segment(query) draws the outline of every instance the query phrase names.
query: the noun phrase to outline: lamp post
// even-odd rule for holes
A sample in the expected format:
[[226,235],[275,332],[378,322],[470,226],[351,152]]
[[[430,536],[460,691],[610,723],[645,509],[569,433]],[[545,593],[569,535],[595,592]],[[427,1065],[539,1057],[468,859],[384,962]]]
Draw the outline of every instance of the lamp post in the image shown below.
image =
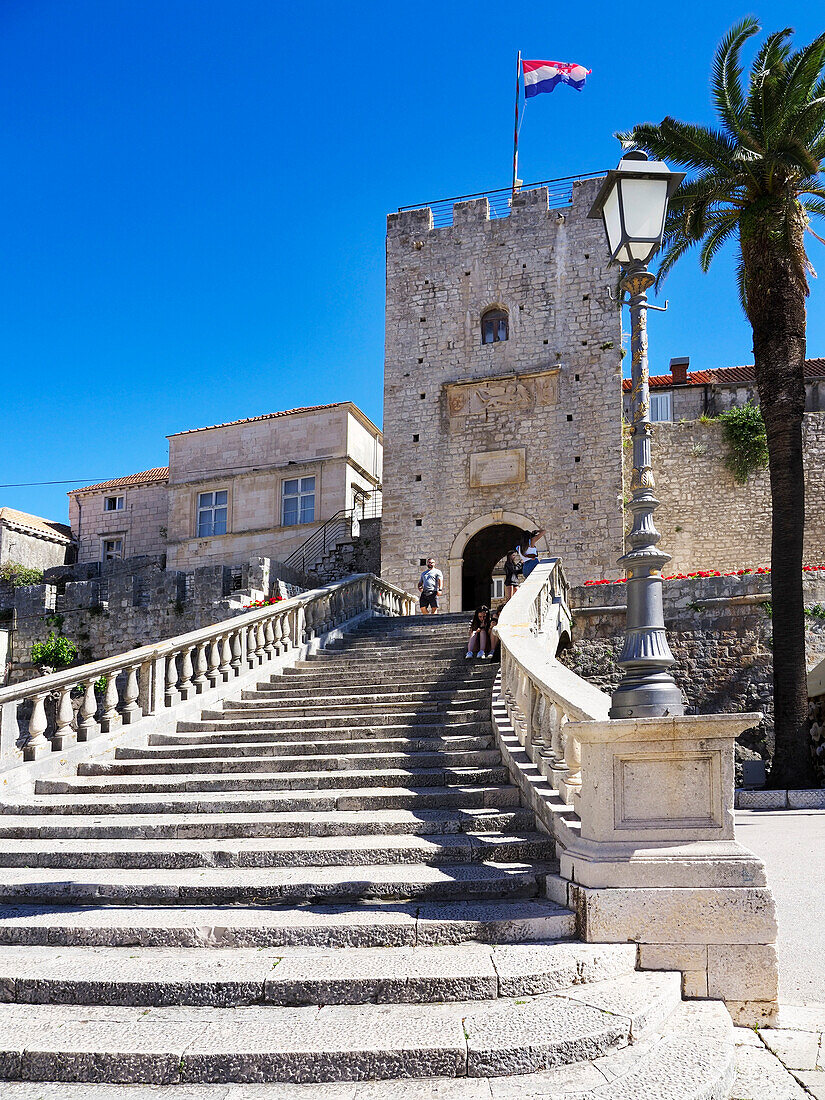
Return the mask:
[[653,512],[659,503],[653,492],[655,484],[651,462],[651,433],[646,318],[648,290],[655,280],[646,265],[661,244],[668,201],[685,174],[670,172],[665,163],[651,160],[641,151],[626,152],[616,169],[609,171],[588,216],[603,219],[612,258],[624,267],[620,288],[628,293],[631,319],[631,434],[633,446],[632,498],[628,506],[634,518],[628,539],[631,549],[619,559],[627,574],[627,610],[624,646],[617,663],[623,670],[623,678],[612,696],[611,718],[659,717],[684,714],[682,695],[668,669],[675,661],[668,644],[663,618],[662,567],[671,557],[657,546],[660,536],[654,525]]

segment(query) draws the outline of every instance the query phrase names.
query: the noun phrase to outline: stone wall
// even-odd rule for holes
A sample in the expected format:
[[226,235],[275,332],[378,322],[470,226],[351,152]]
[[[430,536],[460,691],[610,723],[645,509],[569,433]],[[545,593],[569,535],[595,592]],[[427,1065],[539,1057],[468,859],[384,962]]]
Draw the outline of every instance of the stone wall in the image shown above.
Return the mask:
[[[662,536],[661,545],[673,558],[664,570],[669,574],[711,569],[723,571],[770,565],[771,553],[770,483],[767,469],[751,475],[745,485],[737,485],[723,462],[725,450],[719,423],[694,421],[683,423],[656,423],[653,440],[653,465],[660,508],[655,512],[655,523]],[[825,412],[806,413],[803,428],[806,476],[805,564],[825,564]],[[625,447],[625,479],[630,482],[631,448]]]
[[222,565],[203,566],[189,573],[166,570],[163,555],[110,563],[102,571],[98,562],[48,573],[50,583],[18,588],[15,593],[14,616],[10,652],[12,682],[34,674],[30,659],[32,643],[46,638],[52,628],[65,635],[77,645],[83,661],[99,659],[219,622],[235,615],[252,601],[273,595],[287,596],[310,586],[310,582],[300,574],[269,558],[255,557],[239,568]]
[[[614,563],[621,545],[621,376],[619,311],[608,295],[616,276],[608,266],[602,225],[586,218],[600,181],[574,184],[572,206],[549,210],[546,188],[518,194],[509,217],[489,220],[486,198],[455,204],[453,226],[434,229],[429,208],[389,215],[387,238],[384,505],[382,541],[383,576],[404,588],[415,590],[422,557],[435,556],[445,573],[449,607],[461,606],[461,566],[468,525],[509,523],[547,527],[549,550],[562,555],[571,579],[618,574]],[[492,306],[508,310],[509,339],[489,344],[481,343],[481,315]]]
[[[766,717],[760,726],[738,737],[737,761],[759,758],[769,760],[773,750],[772,624],[764,602],[770,599],[770,574],[753,574],[740,577],[719,577],[666,580],[663,585],[665,619],[670,645],[677,663],[672,672],[687,700],[689,713],[702,714],[762,711]],[[621,584],[577,587],[570,593],[574,616],[574,645],[560,657],[573,670],[609,694],[618,684],[622,674],[615,662],[622,648],[625,624],[625,585]],[[807,617],[808,668],[825,655],[825,618]],[[804,574],[805,607],[825,604],[825,573]]]

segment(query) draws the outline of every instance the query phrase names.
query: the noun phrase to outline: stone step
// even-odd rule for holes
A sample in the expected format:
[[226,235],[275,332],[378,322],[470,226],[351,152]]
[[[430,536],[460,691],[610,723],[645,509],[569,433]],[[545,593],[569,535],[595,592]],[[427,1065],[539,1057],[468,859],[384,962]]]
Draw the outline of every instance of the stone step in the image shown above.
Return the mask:
[[[474,696],[458,699],[451,696],[442,700],[434,700],[423,696],[419,699],[405,699],[390,694],[377,701],[370,696],[300,700],[289,703],[282,699],[269,697],[225,701],[221,710],[213,713],[225,715],[253,713],[261,718],[270,714],[285,718],[295,718],[342,715],[374,715],[376,706],[385,714],[397,716],[425,714],[430,715],[461,712],[470,715],[488,715],[490,704],[487,692],[479,691]],[[204,717],[209,717],[211,712],[204,712]]]
[[172,778],[151,774],[147,775],[79,776],[75,779],[45,779],[36,781],[36,794],[65,794],[104,795],[116,793],[184,793],[238,791],[320,791],[326,789],[339,789],[343,782],[352,781],[351,793],[371,787],[416,786],[420,787],[505,784],[508,780],[508,770],[504,766],[479,768],[375,768],[371,770],[305,771],[238,774],[213,772],[199,775],[195,778]]
[[495,767],[501,763],[499,750],[481,750],[469,749],[454,751],[368,752],[327,754],[288,754],[280,751],[264,758],[252,757],[225,757],[183,760],[163,758],[110,763],[81,763],[78,768],[78,776],[145,776],[215,774],[278,773],[282,769],[284,773],[335,771],[373,771],[380,768],[476,768]]
[[443,731],[488,734],[491,728],[491,718],[486,711],[484,717],[474,721],[467,721],[459,711],[456,715],[440,715],[435,723],[432,715],[413,716],[399,720],[396,716],[367,716],[363,719],[355,717],[345,717],[336,721],[323,719],[303,719],[285,720],[280,724],[277,719],[240,718],[234,716],[221,719],[182,720],[177,722],[177,731],[181,733],[239,732],[260,730],[273,733],[284,729],[294,734],[304,730],[311,734],[327,729],[336,731],[338,738],[360,728],[379,731],[386,736],[388,731],[418,734],[440,736]]
[[336,670],[334,666],[327,671],[304,665],[284,669],[281,673],[272,676],[270,683],[295,691],[304,689],[308,683],[322,689],[325,685],[350,687],[361,685],[366,689],[374,685],[410,686],[414,688],[491,687],[496,671],[495,662],[465,659],[453,667],[436,670],[426,668],[413,670],[403,668],[392,670],[380,667],[360,670],[358,674]]
[[517,1001],[513,998],[421,1005],[327,1005],[322,1007],[168,1008],[8,1004],[0,1006],[0,1074],[5,1080],[17,1078],[93,1082],[189,1083],[277,1081],[311,1083],[333,1081],[434,1077],[492,1077],[531,1072],[592,1059],[625,1046],[668,1017],[680,1000],[678,975],[638,974]]
[[285,1006],[343,1004],[418,1003],[485,1000],[539,995],[634,974],[637,950],[633,944],[592,945],[564,942],[500,945],[466,942],[459,945],[439,946],[339,948],[220,948],[208,951],[192,948],[0,947],[0,988],[7,1003],[54,1004],[235,1007],[258,1004]]
[[12,868],[97,869],[291,868],[393,865],[551,861],[555,854],[552,840],[544,833],[527,832],[507,834],[374,835],[321,837],[230,839],[222,842],[211,839],[66,839],[0,840],[0,867]]
[[443,808],[458,810],[519,806],[519,790],[510,784],[480,786],[460,784],[448,787],[400,787],[288,791],[214,792],[207,797],[197,792],[176,792],[160,798],[155,792],[110,793],[90,801],[86,793],[67,794],[59,798],[48,795],[36,795],[20,801],[0,800],[0,815],[42,814],[59,815],[68,813],[89,815],[114,814],[142,814],[213,813],[227,812],[265,814],[311,810],[317,812],[386,810],[391,809],[419,810]]
[[690,1002],[678,1006],[663,1025],[663,1034],[650,1035],[616,1051],[594,1059],[510,1077],[430,1077],[423,1081],[397,1080],[369,1080],[364,1082],[295,1084],[209,1084],[123,1085],[54,1083],[38,1081],[5,1081],[2,1100],[436,1100],[644,1100],[728,1100],[736,1074],[731,1020],[723,1006],[715,1002]]
[[[383,741],[416,742],[434,741],[452,743],[454,739],[475,741],[490,740],[493,735],[489,727],[483,731],[466,733],[459,727],[450,726],[446,732],[440,724],[420,726],[395,728],[389,727],[364,727],[324,728],[301,734],[300,743],[306,745],[318,744],[322,745],[359,742],[370,744]],[[150,748],[165,746],[206,746],[218,748],[223,745],[229,746],[287,744],[295,743],[296,732],[291,730],[235,730],[229,729],[224,731],[182,732],[149,735],[148,742]]]
[[362,655],[354,654],[328,654],[322,650],[294,666],[299,671],[306,669],[318,673],[328,666],[333,668],[337,674],[361,675],[383,670],[402,671],[406,674],[413,672],[431,675],[444,671],[457,673],[466,666],[473,665],[489,670],[490,677],[493,677],[494,666],[490,661],[471,661],[466,659],[466,645],[462,645],[449,655],[420,656],[397,652],[389,652],[379,655],[367,652]]
[[396,708],[377,709],[364,706],[333,708],[320,708],[304,716],[290,714],[276,705],[260,705],[249,709],[203,710],[198,725],[218,723],[221,729],[228,725],[240,729],[269,727],[273,729],[288,729],[296,731],[311,731],[317,728],[366,726],[371,728],[387,726],[427,724],[468,725],[490,722],[490,707],[473,704],[460,707],[440,709],[436,712],[401,704]]
[[[379,705],[387,701],[408,703],[429,702],[451,702],[457,704],[490,698],[490,686],[485,683],[464,685],[460,681],[455,688],[424,687],[420,684],[410,684],[408,689],[403,690],[389,685],[379,686],[373,690],[358,684],[343,685],[335,689],[319,690],[311,695],[312,702],[321,705],[328,705],[337,700],[350,700]],[[277,699],[279,705],[304,704],[308,698],[306,692],[297,693],[294,685],[283,686],[276,682],[259,684],[255,690],[245,689],[241,694],[242,701],[261,701],[271,703]]]
[[512,810],[384,810],[281,813],[277,815],[227,812],[208,814],[188,813],[141,814],[134,820],[124,820],[124,815],[112,814],[89,816],[74,814],[0,816],[0,838],[11,839],[212,839],[295,838],[328,836],[351,837],[386,835],[430,836],[458,834],[464,832],[492,832],[505,833],[529,831],[533,826],[533,815],[528,809],[516,808]]
[[64,868],[58,878],[49,868],[6,868],[0,882],[0,904],[72,904],[95,903],[141,905],[303,904],[313,902],[338,903],[355,900],[384,898],[441,901],[536,897],[543,893],[546,877],[558,870],[553,863],[478,864],[334,866],[302,868],[212,868],[199,870],[159,869],[96,869],[93,874]]
[[145,747],[121,747],[116,749],[115,754],[117,760],[172,760],[241,757],[268,757],[283,754],[288,756],[311,755],[322,755],[326,752],[336,752],[341,755],[383,752],[403,752],[480,751],[491,748],[493,736],[457,736],[437,738],[369,738],[313,741],[275,740],[259,742],[233,742],[223,740],[215,745],[207,734],[200,741],[192,745],[189,738],[182,738],[180,744],[174,744],[175,738],[167,738],[164,744],[152,745]]
[[575,934],[575,914],[543,898],[517,899],[502,901],[448,902],[358,901],[345,905],[270,906],[259,908],[236,905],[218,907],[95,905],[91,907],[74,904],[57,909],[22,905],[0,907],[0,944],[64,947],[171,947],[209,949],[228,948],[321,947],[325,948],[451,945],[472,941],[487,943],[516,943],[568,939]]

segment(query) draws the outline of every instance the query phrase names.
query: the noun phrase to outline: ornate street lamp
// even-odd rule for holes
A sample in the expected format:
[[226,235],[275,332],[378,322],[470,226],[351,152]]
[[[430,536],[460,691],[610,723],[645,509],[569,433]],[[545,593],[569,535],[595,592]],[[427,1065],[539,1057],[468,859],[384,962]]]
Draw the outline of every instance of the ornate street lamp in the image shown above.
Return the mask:
[[631,151],[625,154],[616,169],[609,171],[588,216],[603,219],[611,255],[624,269],[620,287],[629,294],[631,321],[631,350],[632,406],[630,431],[633,443],[632,498],[628,506],[634,518],[628,539],[631,549],[619,559],[627,574],[627,614],[624,646],[618,661],[624,675],[612,697],[611,718],[659,717],[684,714],[682,695],[668,669],[675,661],[668,644],[663,618],[662,567],[671,557],[656,546],[660,538],[652,516],[659,503],[653,492],[655,485],[651,463],[651,433],[646,323],[648,305],[646,292],[656,280],[645,266],[661,245],[668,201],[685,175],[671,172],[664,162],[650,161],[642,151]]

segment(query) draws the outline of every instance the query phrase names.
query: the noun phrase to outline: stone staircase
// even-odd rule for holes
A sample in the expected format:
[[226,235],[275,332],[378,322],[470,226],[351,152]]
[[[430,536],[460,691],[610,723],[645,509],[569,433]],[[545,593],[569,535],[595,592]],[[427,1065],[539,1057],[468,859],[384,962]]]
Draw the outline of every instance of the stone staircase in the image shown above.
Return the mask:
[[628,1100],[645,1097],[724,1100],[734,1073],[730,1018],[716,1002],[681,1002],[679,973],[637,972],[635,945],[578,943],[573,914],[548,899],[557,872],[552,842],[523,807],[496,750],[489,715],[494,666],[465,659],[466,615],[371,620],[343,642],[167,734],[152,734],[145,746],[118,749],[113,762],[81,764],[76,778],[39,781],[35,795],[0,801],[0,1093],[4,1100],[104,1100],[155,1095],[173,1100],[419,1100]]

